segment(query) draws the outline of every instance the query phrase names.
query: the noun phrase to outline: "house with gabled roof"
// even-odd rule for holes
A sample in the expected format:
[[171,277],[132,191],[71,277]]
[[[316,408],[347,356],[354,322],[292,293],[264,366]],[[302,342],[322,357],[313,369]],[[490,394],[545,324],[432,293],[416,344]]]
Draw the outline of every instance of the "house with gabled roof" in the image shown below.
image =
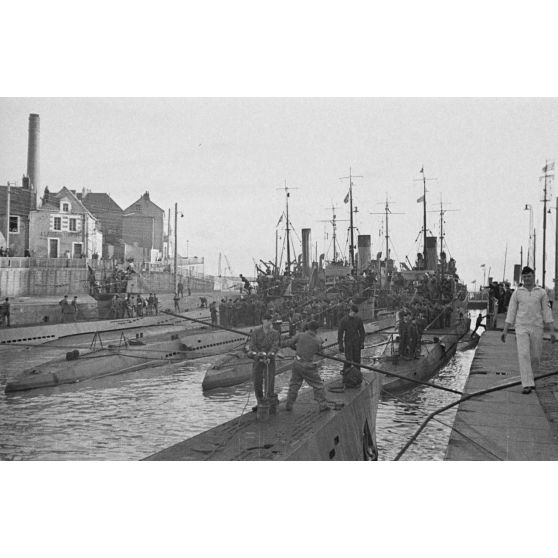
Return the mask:
[[64,187],[58,192],[52,194],[46,186],[40,209],[30,212],[29,241],[31,251],[35,257],[57,258],[61,257],[74,258],[90,258],[95,255],[100,256],[102,249],[102,232],[97,219],[78,198],[75,191]]
[[122,234],[123,210],[111,197],[108,193],[96,193],[84,189],[82,193],[78,193],[77,197],[98,221],[103,236],[102,257],[109,259],[115,258],[119,259],[123,259],[125,255]]
[[[24,257],[26,251],[29,247],[29,217],[30,211],[36,209],[36,192],[31,186],[27,177],[24,176],[22,180],[22,186],[12,185],[0,185],[0,248],[5,249],[9,247],[9,253],[14,256]],[[9,235],[8,239],[5,238]]]
[[145,192],[139,199],[124,210],[122,232],[122,237],[125,244],[126,258],[132,257],[137,260],[149,261],[153,262],[162,257],[163,251],[164,227],[164,210],[151,201],[149,192]]

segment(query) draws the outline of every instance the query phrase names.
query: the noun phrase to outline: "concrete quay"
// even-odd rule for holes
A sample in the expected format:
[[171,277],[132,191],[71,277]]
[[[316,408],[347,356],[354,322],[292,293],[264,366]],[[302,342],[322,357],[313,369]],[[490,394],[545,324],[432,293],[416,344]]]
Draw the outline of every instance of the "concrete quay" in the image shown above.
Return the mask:
[[[492,460],[515,461],[547,461],[558,460],[558,374],[537,380],[538,376],[558,371],[558,343],[554,344],[545,339],[540,369],[535,376],[536,389],[529,394],[522,394],[522,388],[520,384],[469,399],[460,403],[458,409],[445,457],[449,461],[487,461]],[[488,330],[481,336],[464,391],[468,394],[520,380],[515,334],[509,333],[505,344],[501,340],[501,330]]]
[[[10,318],[11,328],[62,323],[59,302],[64,297],[62,296],[25,297],[24,296],[10,297]],[[209,304],[214,300],[218,302],[225,296],[229,298],[236,298],[239,294],[223,293],[216,291],[202,293],[193,293],[189,296],[185,295],[179,302],[180,312],[194,310],[200,307],[200,297],[205,297]],[[78,295],[78,305],[79,311],[77,321],[93,321],[100,319],[98,303],[91,295]],[[160,310],[174,310],[174,293],[158,293],[159,305]],[[68,295],[70,303],[73,297],[73,292]],[[45,317],[49,318],[45,322]]]

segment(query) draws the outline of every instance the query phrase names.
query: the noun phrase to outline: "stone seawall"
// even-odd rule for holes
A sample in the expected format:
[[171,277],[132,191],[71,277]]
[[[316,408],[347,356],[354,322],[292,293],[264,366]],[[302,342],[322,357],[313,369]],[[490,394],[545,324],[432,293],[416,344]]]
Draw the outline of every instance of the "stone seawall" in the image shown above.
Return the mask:
[[[89,293],[88,272],[87,268],[63,267],[0,267],[0,297],[32,297],[74,295],[85,295]],[[142,293],[154,292],[159,293],[174,293],[174,274],[166,272],[141,272],[139,276],[139,288]],[[209,278],[191,277],[183,277],[183,281],[185,294],[189,283],[192,293],[205,293],[213,291],[213,280]],[[101,274],[97,272],[97,280]]]
[[60,296],[70,293],[80,295],[88,294],[87,269],[63,268],[0,268],[0,297],[30,296]]
[[[53,300],[45,299],[21,299],[11,300],[10,316],[11,326],[15,327],[32,324],[51,324],[62,323],[61,309],[57,298]],[[78,307],[79,309],[77,319],[80,321],[87,321],[100,319],[97,302],[91,297],[87,295],[78,296]],[[73,317],[67,320],[72,321]]]

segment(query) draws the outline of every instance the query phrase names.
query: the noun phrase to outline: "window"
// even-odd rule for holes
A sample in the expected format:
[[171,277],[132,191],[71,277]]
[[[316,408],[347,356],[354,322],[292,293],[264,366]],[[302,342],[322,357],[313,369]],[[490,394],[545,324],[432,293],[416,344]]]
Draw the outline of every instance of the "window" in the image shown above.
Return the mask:
[[48,257],[51,258],[58,258],[59,246],[59,239],[55,238],[49,238],[48,241]]
[[20,229],[19,216],[14,216],[10,215],[9,222],[9,232],[12,233],[19,233]]
[[69,223],[69,230],[73,232],[77,231],[77,220],[74,218],[70,218]]
[[134,206],[134,210],[138,212],[142,212],[142,208],[141,204],[137,204],[135,205]]
[[82,250],[83,246],[82,243],[72,243],[73,253],[73,258],[81,258],[82,256]]
[[63,203],[62,206],[62,211],[65,212],[69,212],[69,204],[67,203]]
[[61,229],[61,217],[54,217],[54,230],[60,231]]

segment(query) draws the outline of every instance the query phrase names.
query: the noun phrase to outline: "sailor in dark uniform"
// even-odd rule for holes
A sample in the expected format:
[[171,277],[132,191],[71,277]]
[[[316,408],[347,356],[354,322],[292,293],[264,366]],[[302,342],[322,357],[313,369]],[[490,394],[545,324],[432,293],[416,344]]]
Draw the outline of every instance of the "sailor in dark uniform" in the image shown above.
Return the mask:
[[[350,307],[348,316],[345,316],[340,322],[338,330],[338,339],[339,351],[344,353],[346,361],[361,363],[361,351],[364,347],[365,332],[362,320],[358,315],[358,306],[353,304]],[[351,365],[345,364],[342,371],[343,376],[348,371]]]

